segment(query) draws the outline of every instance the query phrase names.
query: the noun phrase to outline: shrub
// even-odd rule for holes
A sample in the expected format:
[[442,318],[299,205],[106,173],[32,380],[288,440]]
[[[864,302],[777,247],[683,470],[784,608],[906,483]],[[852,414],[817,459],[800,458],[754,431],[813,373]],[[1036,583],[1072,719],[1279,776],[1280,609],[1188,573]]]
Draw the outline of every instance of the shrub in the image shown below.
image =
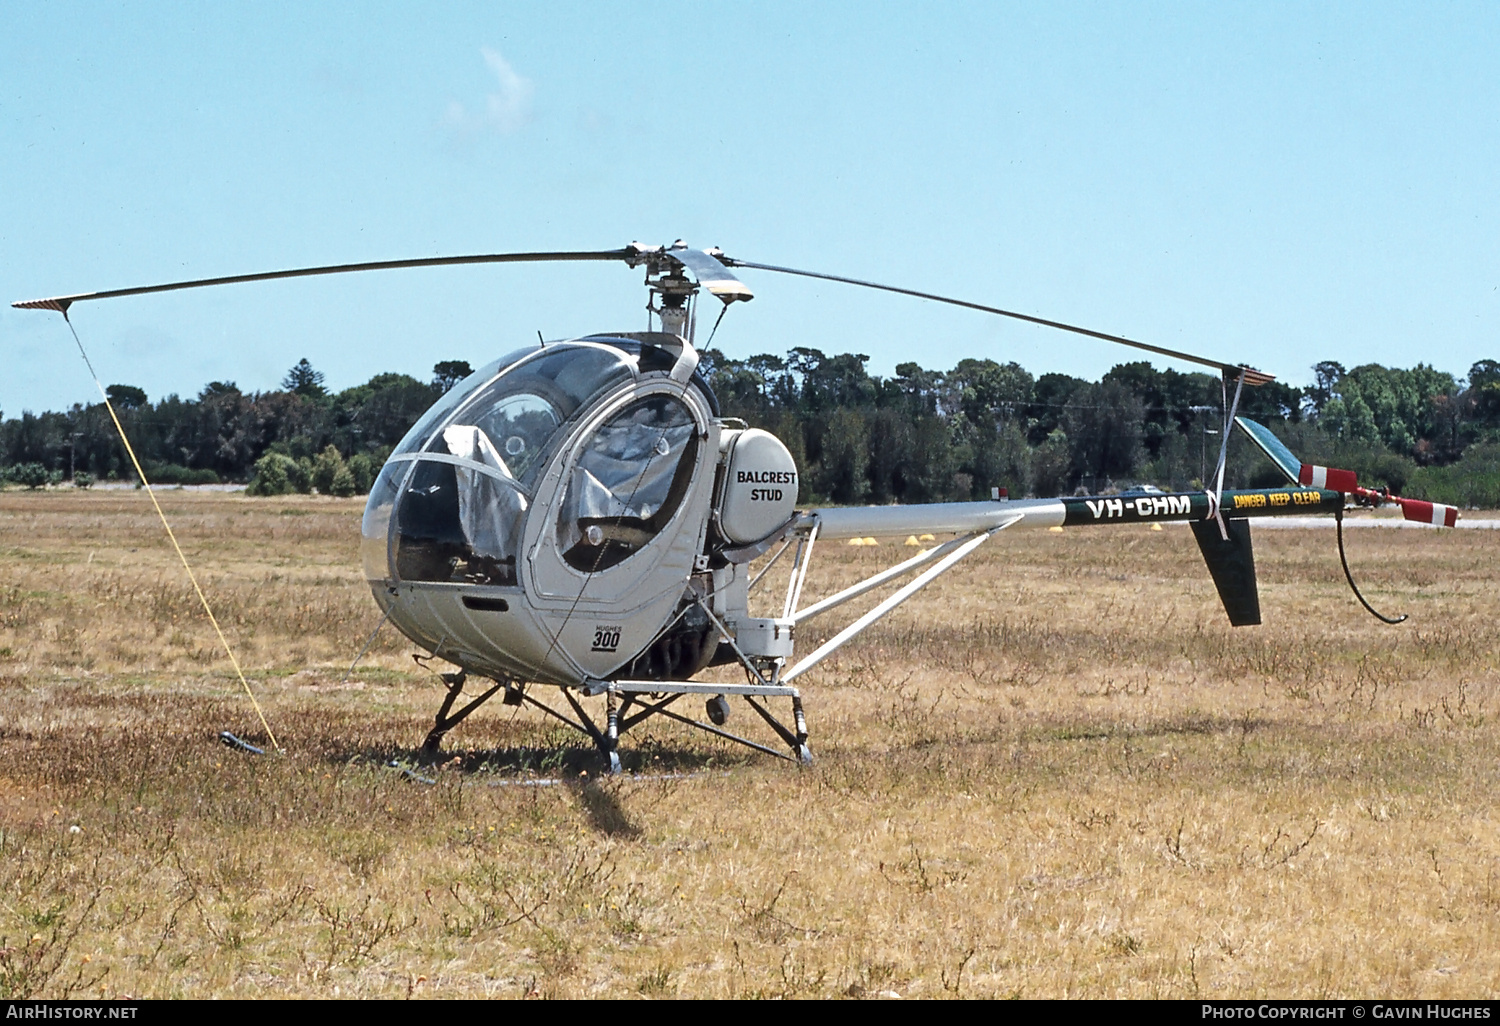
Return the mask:
[[145,470],[148,478],[155,485],[182,485],[215,484],[221,482],[217,472],[209,468],[196,469],[172,463],[155,463],[146,465]]
[[1425,467],[1414,473],[1404,496],[1469,508],[1500,508],[1500,443],[1481,443],[1469,447],[1458,462],[1445,467]]
[[367,494],[373,485],[376,472],[376,466],[370,455],[363,453],[357,453],[348,460],[347,465],[354,482],[355,491],[360,494]]
[[51,476],[46,468],[41,463],[29,462],[14,465],[6,472],[9,480],[33,490],[39,489],[48,484]]
[[330,484],[329,494],[341,497],[348,497],[356,494],[356,483],[353,475],[349,467],[341,462]]
[[87,489],[91,487],[94,482],[93,474],[87,472],[76,472],[72,478],[74,487],[82,489]]
[[279,453],[269,452],[263,456],[255,463],[253,476],[247,488],[247,494],[257,496],[269,496],[286,494],[295,490],[291,480],[292,472],[296,470],[297,463],[289,457]]
[[318,455],[312,466],[311,483],[320,494],[329,495],[337,494],[334,490],[334,482],[340,471],[347,470],[344,460],[336,447],[330,444]]

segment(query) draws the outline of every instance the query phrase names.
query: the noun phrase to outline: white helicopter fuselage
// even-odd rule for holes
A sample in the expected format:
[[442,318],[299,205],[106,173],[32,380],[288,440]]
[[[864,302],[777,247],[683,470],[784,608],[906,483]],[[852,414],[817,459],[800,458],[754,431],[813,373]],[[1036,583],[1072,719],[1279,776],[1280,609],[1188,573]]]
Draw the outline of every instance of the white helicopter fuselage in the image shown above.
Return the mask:
[[655,333],[554,342],[510,355],[461,382],[418,423],[393,453],[371,493],[363,524],[364,567],[377,599],[397,628],[429,651],[480,676],[568,686],[619,676],[690,676],[713,658],[720,639],[694,601],[694,592],[717,617],[734,625],[747,619],[745,565],[759,542],[795,520],[796,468],[774,436],[723,424],[707,385],[693,374],[697,354],[679,337]]

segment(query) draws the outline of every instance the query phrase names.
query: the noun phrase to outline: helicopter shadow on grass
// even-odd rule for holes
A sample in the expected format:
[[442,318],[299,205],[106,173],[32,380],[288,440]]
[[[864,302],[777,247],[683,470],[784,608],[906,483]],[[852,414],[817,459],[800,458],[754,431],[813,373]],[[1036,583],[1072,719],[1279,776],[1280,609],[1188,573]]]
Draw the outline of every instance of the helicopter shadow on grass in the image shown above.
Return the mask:
[[725,771],[748,760],[735,754],[715,753],[645,737],[639,747],[620,750],[622,773],[609,776],[597,749],[591,745],[563,744],[547,747],[519,745],[441,753],[436,759],[425,755],[420,747],[364,747],[343,752],[328,752],[325,757],[331,763],[346,764],[355,761],[382,766],[418,784],[437,785],[446,777],[465,785],[497,787],[564,787],[576,796],[593,829],[610,836],[630,838],[640,833],[620,799],[620,786],[636,782],[683,779],[714,771]]

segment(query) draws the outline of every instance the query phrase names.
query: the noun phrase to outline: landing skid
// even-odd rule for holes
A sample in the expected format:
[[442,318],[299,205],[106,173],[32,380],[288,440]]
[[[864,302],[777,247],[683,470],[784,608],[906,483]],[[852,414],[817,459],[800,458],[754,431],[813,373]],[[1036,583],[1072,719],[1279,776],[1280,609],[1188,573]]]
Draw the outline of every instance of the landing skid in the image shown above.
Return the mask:
[[[586,698],[604,694],[606,701],[604,722],[600,725],[587,712],[570,687],[561,690],[574,715],[562,713],[528,693],[524,686],[513,681],[498,682],[454,713],[452,709],[463,689],[464,673],[443,675],[449,689],[422,748],[423,759],[434,760],[447,733],[497,692],[504,691],[503,702],[507,705],[529,704],[590,738],[603,758],[610,774],[620,773],[619,739],[625,732],[655,715],[679,722],[771,756],[806,765],[812,761],[802,703],[798,689],[784,685],[760,684],[722,684],[667,681],[594,681],[578,689]],[[739,695],[790,749],[790,754],[674,711],[669,707],[689,694],[711,699]],[[783,724],[763,703],[766,698],[789,697],[792,703],[792,725]]]

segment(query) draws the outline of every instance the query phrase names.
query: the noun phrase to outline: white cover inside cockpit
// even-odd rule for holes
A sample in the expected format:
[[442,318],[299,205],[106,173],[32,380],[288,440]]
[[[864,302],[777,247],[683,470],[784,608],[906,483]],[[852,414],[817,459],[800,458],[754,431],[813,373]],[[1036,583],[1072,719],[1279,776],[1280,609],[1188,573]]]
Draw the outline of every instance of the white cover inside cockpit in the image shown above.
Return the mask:
[[520,542],[521,522],[528,505],[525,495],[511,483],[514,478],[502,457],[483,430],[473,425],[452,425],[442,431],[444,441],[453,456],[479,463],[498,471],[503,480],[476,470],[455,466],[460,523],[466,540],[476,555],[502,561],[513,559]]

